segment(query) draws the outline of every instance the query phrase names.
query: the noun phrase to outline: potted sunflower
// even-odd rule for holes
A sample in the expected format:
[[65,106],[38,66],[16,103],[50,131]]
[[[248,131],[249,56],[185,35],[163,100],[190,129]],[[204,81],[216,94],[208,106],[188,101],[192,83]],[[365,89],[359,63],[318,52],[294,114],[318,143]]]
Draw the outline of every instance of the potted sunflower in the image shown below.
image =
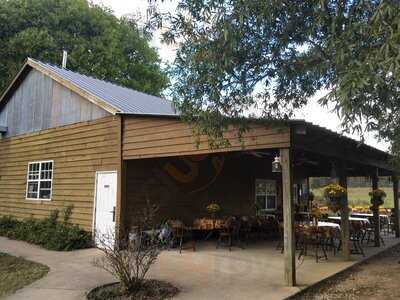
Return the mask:
[[330,209],[334,212],[335,212],[339,211],[341,207],[344,202],[346,195],[346,188],[343,187],[338,184],[334,183],[327,185],[324,189],[324,194],[325,198],[328,202],[328,205]]

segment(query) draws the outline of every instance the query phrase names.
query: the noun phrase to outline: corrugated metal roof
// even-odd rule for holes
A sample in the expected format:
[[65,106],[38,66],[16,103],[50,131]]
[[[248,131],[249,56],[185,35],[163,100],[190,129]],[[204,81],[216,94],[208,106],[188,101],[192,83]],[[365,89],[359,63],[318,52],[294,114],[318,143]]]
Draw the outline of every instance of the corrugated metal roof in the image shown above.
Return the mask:
[[30,59],[42,67],[64,79],[79,88],[99,98],[109,105],[113,107],[121,114],[145,115],[178,116],[171,101],[158,97],[153,96],[124,87],[108,82],[84,75],[65,69],[60,68],[56,66],[41,62],[37,60]]
[[[78,88],[96,97],[115,109],[120,114],[164,116],[167,117],[179,117],[179,113],[175,110],[171,101],[153,96],[101,80],[64,69],[29,58],[29,59],[42,68],[71,83]],[[303,124],[336,136],[346,140],[354,142],[359,147],[365,147],[383,154],[391,156],[387,152],[383,151],[331,130],[303,120],[292,120],[283,121],[292,124]],[[4,99],[8,93],[10,93],[11,88],[14,83],[12,83],[0,97],[0,104],[4,104]],[[277,121],[282,122],[282,120],[276,120],[254,119],[249,120],[261,122],[268,122]],[[20,76],[26,65],[24,67],[16,77]]]

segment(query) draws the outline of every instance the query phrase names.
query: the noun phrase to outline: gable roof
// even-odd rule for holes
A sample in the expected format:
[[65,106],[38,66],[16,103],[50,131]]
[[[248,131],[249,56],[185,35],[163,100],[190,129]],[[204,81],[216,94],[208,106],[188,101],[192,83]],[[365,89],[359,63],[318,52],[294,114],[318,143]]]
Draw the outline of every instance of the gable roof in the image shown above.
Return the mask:
[[[30,58],[28,58],[23,66],[11,83],[0,97],[0,112],[13,93],[31,69],[35,69],[75,92],[86,99],[113,114],[140,115],[171,117],[179,117],[179,112],[176,111],[171,101],[158,97],[153,96],[114,84],[68,70]],[[361,144],[356,140],[345,136],[338,133],[303,120],[286,120],[287,123],[297,125],[301,124],[323,132],[328,135],[335,136],[345,141],[352,142],[355,147],[363,147],[369,150],[390,157],[388,153],[365,144]]]
[[18,85],[21,77],[28,73],[27,69],[35,69],[75,92],[95,104],[101,107],[107,111],[113,114],[146,115],[163,116],[178,116],[171,101],[150,95],[127,88],[108,82],[84,75],[36,60],[28,58],[21,70],[0,98],[0,111],[15,89],[15,85]]

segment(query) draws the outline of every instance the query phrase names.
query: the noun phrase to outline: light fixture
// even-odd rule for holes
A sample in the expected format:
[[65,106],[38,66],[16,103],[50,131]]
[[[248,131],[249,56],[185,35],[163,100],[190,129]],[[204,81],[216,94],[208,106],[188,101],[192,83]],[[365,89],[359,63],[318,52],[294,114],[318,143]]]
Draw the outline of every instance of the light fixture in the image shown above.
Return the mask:
[[282,170],[281,161],[279,156],[276,156],[274,159],[273,163],[272,161],[272,172],[274,173],[278,173],[282,172]]

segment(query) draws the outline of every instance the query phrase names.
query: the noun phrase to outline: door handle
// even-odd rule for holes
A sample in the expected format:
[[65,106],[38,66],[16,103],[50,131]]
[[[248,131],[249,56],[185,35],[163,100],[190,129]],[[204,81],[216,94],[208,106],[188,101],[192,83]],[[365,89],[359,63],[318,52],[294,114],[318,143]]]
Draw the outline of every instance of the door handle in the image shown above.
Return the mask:
[[114,206],[112,211],[109,212],[112,213],[113,218],[112,219],[113,222],[115,222],[115,206]]

